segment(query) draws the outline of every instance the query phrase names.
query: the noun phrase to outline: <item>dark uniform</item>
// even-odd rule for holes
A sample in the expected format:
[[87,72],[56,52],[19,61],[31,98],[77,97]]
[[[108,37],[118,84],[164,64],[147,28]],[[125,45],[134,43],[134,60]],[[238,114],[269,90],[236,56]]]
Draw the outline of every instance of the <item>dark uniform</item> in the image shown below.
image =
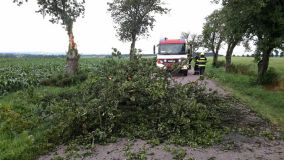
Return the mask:
[[198,64],[197,59],[198,61],[199,57],[198,55],[194,57],[194,63],[195,61],[194,70],[194,75],[200,74],[199,73]]
[[199,70],[199,74],[202,75],[204,74],[205,68],[207,62],[207,58],[202,54],[201,55],[197,60],[197,65]]

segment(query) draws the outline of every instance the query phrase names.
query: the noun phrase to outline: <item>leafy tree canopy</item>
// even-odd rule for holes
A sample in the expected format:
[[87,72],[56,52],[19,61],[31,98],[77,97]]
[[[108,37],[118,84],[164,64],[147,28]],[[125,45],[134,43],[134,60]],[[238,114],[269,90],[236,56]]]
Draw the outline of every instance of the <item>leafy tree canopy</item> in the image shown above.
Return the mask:
[[163,7],[164,3],[159,0],[115,0],[111,3],[108,3],[109,7],[108,11],[110,11],[113,19],[116,25],[117,34],[121,41],[132,41],[133,39],[137,40],[137,36],[148,36],[149,29],[153,30],[155,19],[153,14],[157,13],[159,14],[163,14],[168,13],[169,9]]
[[[64,26],[65,26],[68,32],[72,29],[72,25],[74,21],[75,22],[77,18],[84,15],[85,10],[84,6],[85,0],[37,0],[37,3],[39,7],[39,10],[35,12],[42,14],[44,16],[48,15],[50,17],[49,21],[52,23],[59,23]],[[23,4],[23,3],[29,1],[27,0],[13,0],[13,2],[18,4],[19,5]]]
[[203,39],[203,43],[204,47],[210,49],[214,54],[218,52],[221,47],[222,43],[224,40],[225,39],[224,34],[224,23],[221,16],[220,15],[220,10],[215,10],[212,14],[207,17],[206,18],[206,22],[203,27],[203,33],[202,31]]
[[[76,19],[81,16],[84,16],[85,10],[84,3],[85,5],[85,0],[37,0],[37,3],[39,7],[39,10],[35,12],[42,14],[44,17],[48,15],[50,19],[48,20],[52,23],[59,23],[65,27],[69,37],[69,46],[67,54],[67,72],[70,74],[75,74],[78,70],[79,67],[78,62],[80,57],[77,48],[77,46],[74,40],[73,29],[73,23],[76,22]],[[13,2],[18,4],[19,5],[23,4],[23,3],[29,1],[27,0],[13,0]]]

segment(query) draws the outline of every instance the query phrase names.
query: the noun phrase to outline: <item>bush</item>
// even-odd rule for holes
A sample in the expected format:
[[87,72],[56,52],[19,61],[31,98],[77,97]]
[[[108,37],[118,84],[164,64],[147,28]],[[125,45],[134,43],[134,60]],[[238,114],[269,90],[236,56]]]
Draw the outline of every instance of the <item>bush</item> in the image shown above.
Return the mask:
[[143,59],[134,61],[120,61],[110,60],[95,67],[91,75],[78,92],[46,97],[42,99],[38,108],[39,117],[43,117],[43,121],[50,123],[50,130],[47,132],[61,140],[83,135],[90,140],[103,143],[111,141],[117,137],[132,137],[144,139],[158,139],[161,141],[169,141],[177,144],[198,145],[209,145],[219,140],[224,131],[221,123],[220,110],[226,108],[224,104],[220,103],[222,100],[214,95],[204,92],[204,87],[200,87],[195,84],[179,85],[172,86],[169,73],[154,66],[151,59]]
[[93,67],[90,72],[87,80],[76,86],[58,93],[36,92],[32,89],[20,92],[18,98],[12,106],[0,106],[0,132],[12,139],[24,134],[31,138],[31,143],[22,150],[18,150],[13,158],[8,153],[10,149],[2,149],[4,158],[9,159],[33,159],[28,157],[33,157],[61,143],[66,143],[70,140],[80,137],[81,142],[86,144],[95,143],[103,143],[112,142],[117,138],[121,137],[132,138],[139,138],[147,140],[155,140],[161,142],[168,142],[176,144],[196,146],[197,145],[211,145],[220,140],[227,130],[223,124],[223,116],[226,112],[228,104],[214,93],[206,93],[204,86],[200,86],[194,83],[184,85],[174,84],[169,73],[156,67],[151,59],[146,59],[131,61],[126,61],[116,59],[106,61]]
[[240,74],[247,75],[255,75],[255,74],[251,69],[251,65],[239,64],[232,64],[226,68],[226,71],[230,73]]
[[13,136],[21,133],[25,130],[29,129],[33,127],[33,122],[32,124],[31,119],[27,118],[26,115],[24,115],[18,111],[13,110],[12,106],[8,105],[2,106],[0,103],[0,132],[3,133]]
[[224,67],[225,67],[225,61],[223,60],[221,61],[217,61],[216,66],[213,66],[217,68]]
[[61,74],[54,75],[47,79],[40,81],[40,84],[46,86],[50,86],[65,87],[77,84],[82,82],[86,80],[87,78],[87,74],[84,72],[80,72],[74,75],[70,75],[65,73]]
[[276,84],[280,82],[280,74],[275,71],[275,69],[276,68],[270,67],[266,73],[265,73],[263,77],[258,77],[258,83],[263,85],[272,84]]

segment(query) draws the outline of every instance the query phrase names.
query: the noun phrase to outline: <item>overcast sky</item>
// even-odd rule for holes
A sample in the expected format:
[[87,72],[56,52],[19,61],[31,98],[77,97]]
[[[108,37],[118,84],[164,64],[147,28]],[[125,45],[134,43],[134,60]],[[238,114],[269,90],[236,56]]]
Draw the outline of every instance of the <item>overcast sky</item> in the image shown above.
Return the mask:
[[[48,17],[44,18],[40,14],[34,13],[37,9],[36,0],[29,0],[29,2],[20,7],[12,3],[12,0],[1,0],[0,5],[0,52],[66,52],[68,44],[68,38],[65,30],[58,24],[52,24],[48,21]],[[174,38],[179,38],[182,31],[189,31],[192,33],[201,33],[203,24],[205,20],[204,18],[220,6],[210,3],[210,0],[163,0],[166,4],[165,6],[171,9],[171,12],[167,15],[157,15],[154,30],[150,32],[150,37],[140,39],[137,43],[136,47],[142,49],[144,53],[152,53],[153,45],[158,43],[159,39],[163,37]],[[111,0],[86,0],[86,12],[84,18],[79,18],[75,24],[74,27],[75,40],[78,45],[79,52],[87,54],[105,54],[110,53],[112,47],[118,48],[123,53],[128,53],[129,51],[130,43],[122,43],[117,39],[112,19],[107,11],[107,2]],[[238,48],[234,51],[243,53],[243,48]]]

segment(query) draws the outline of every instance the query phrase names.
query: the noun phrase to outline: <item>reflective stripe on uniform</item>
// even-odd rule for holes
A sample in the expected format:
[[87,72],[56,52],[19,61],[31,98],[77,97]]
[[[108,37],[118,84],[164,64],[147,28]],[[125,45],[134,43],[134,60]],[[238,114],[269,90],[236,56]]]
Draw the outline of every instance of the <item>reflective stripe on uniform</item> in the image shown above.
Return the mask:
[[197,60],[197,65],[200,67],[205,67],[206,65],[207,59],[204,57],[199,57]]
[[197,62],[207,62],[207,59],[205,58],[201,58],[197,59]]

